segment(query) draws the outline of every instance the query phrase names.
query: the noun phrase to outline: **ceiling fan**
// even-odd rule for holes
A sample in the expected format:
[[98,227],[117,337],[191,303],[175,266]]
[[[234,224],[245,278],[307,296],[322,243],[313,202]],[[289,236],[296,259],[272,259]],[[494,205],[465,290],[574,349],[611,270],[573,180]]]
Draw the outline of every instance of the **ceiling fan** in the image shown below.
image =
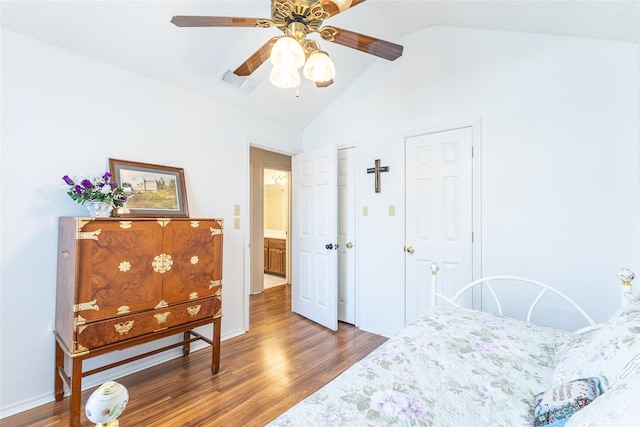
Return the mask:
[[323,40],[335,43],[392,61],[402,56],[403,46],[379,39],[332,26],[322,26],[323,21],[366,0],[271,0],[271,19],[240,17],[208,16],[174,16],[170,21],[178,27],[255,27],[262,28],[277,27],[285,34],[271,38],[233,72],[238,76],[249,76],[269,58],[274,65],[270,78],[271,82],[278,87],[286,88],[297,87],[300,81],[298,69],[304,65],[304,76],[312,80],[319,87],[326,87],[333,83],[335,68],[327,53],[321,50],[318,41],[306,38],[309,33],[318,33]]

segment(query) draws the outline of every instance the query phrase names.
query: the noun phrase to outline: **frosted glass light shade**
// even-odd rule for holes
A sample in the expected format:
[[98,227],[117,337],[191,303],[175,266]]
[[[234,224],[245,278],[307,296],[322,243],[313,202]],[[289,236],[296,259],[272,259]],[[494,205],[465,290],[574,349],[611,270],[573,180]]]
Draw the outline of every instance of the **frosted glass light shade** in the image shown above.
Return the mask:
[[298,69],[305,63],[305,54],[303,49],[299,42],[292,36],[283,36],[277,40],[272,49],[270,59],[273,65],[280,68],[293,68]]
[[279,88],[287,89],[294,88],[298,86],[300,82],[300,76],[298,71],[294,68],[285,68],[274,66],[271,71],[270,76],[270,82],[275,86]]
[[326,82],[332,80],[335,76],[335,67],[332,61],[326,52],[318,50],[311,53],[303,70],[304,77],[315,82]]
[[352,0],[331,0],[333,3],[337,5],[340,11],[341,12],[345,10],[351,6],[352,2]]

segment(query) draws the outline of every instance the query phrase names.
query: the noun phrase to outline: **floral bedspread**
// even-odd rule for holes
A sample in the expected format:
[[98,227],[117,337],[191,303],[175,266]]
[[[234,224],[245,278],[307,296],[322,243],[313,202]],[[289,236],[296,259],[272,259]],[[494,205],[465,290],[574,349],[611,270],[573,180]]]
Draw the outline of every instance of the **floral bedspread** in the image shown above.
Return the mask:
[[481,425],[504,426],[528,426],[532,424],[534,396],[550,387],[556,346],[570,338],[573,334],[487,313],[457,308],[437,308],[422,317],[322,388],[271,422],[268,426],[476,426]]

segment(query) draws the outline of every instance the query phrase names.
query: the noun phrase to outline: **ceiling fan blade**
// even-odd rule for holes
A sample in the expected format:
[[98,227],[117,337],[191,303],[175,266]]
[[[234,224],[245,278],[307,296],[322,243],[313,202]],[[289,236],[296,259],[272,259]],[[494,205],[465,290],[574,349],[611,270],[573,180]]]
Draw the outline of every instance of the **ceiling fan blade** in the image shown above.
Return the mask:
[[402,56],[403,46],[390,42],[335,27],[323,27],[318,31],[324,40],[336,43],[348,47],[392,61]]
[[[340,10],[338,3],[342,2],[337,0],[337,3],[333,1],[329,0],[319,0],[324,10],[330,14],[330,16],[334,16],[346,10],[354,7],[361,3],[367,0],[352,0],[349,5],[344,9]],[[346,3],[349,3],[347,0]]]
[[278,38],[279,37],[275,37],[267,41],[263,46],[262,46],[242,64],[233,72],[238,76],[248,76],[254,72],[258,68],[269,58],[273,45]]
[[260,27],[267,20],[259,18],[231,17],[217,16],[173,16],[171,22],[175,25],[181,27]]

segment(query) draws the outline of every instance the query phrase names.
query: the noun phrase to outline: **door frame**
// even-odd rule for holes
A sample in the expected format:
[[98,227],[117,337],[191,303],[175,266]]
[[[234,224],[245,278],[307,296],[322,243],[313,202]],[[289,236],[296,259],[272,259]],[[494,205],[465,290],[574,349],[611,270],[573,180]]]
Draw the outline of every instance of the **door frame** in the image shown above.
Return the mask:
[[[406,133],[402,137],[402,158],[405,158],[406,152],[406,139],[412,137],[471,127],[472,131],[472,227],[473,234],[472,247],[472,280],[482,277],[482,214],[481,204],[482,198],[481,194],[482,188],[481,157],[482,159],[481,128],[482,122],[480,117],[476,117],[429,127],[419,130]],[[404,185],[403,206],[406,206],[407,199],[406,194],[406,179]],[[406,166],[402,163],[402,175],[406,178]],[[406,221],[403,216],[403,225],[406,230]]]
[[[254,194],[254,180],[259,179],[261,184],[260,186],[262,194],[264,189],[263,176],[264,167],[260,169],[261,176],[257,177],[253,177],[253,171],[251,153],[251,147],[291,157],[298,153],[292,151],[283,150],[272,147],[276,144],[270,144],[257,138],[247,137],[245,140],[245,163],[246,171],[245,175],[247,178],[244,202],[245,207],[240,216],[240,230],[244,230],[244,249],[243,296],[243,312],[242,319],[244,333],[250,330],[250,303],[252,272],[253,261],[251,256],[252,248],[252,239],[251,226],[254,215],[258,215],[263,218],[264,201],[258,206],[252,206],[252,201]],[[290,236],[287,236],[287,277],[290,277],[290,266],[291,262],[290,245]],[[289,196],[288,200],[289,210],[289,234],[291,229],[291,180],[289,183]],[[282,169],[282,166],[269,163],[266,167],[278,169]],[[254,244],[259,244],[263,248],[263,242],[254,242]],[[263,263],[262,258],[258,257],[260,265]],[[263,241],[265,236],[261,233]],[[290,169],[289,171],[289,178],[291,178]]]

